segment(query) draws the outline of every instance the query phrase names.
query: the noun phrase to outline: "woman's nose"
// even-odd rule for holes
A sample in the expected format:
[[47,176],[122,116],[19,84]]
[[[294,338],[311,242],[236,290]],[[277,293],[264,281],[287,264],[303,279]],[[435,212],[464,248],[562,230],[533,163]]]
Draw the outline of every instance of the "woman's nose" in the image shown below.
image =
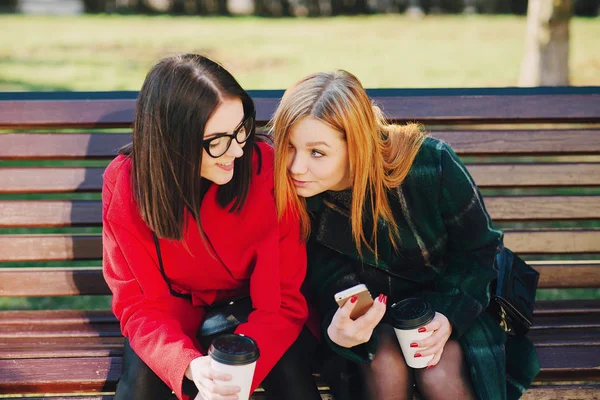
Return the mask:
[[296,176],[305,174],[307,171],[307,166],[305,162],[296,154],[292,154],[294,155],[290,155],[291,161],[288,169],[291,174]]
[[243,154],[243,149],[241,145],[235,140],[232,140],[231,144],[227,152],[230,156],[238,158],[242,156]]

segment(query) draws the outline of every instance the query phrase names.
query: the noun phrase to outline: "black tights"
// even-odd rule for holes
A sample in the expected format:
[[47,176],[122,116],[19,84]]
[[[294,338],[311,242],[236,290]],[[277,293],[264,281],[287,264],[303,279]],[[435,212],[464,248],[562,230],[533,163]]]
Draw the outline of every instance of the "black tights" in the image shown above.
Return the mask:
[[413,398],[413,388],[415,384],[422,398],[428,400],[447,399],[476,400],[468,373],[462,350],[458,342],[450,339],[445,345],[440,361],[434,368],[412,369],[407,366],[393,330],[390,325],[382,325],[379,334],[379,346],[376,354],[372,362],[367,364],[361,364],[360,371],[364,380],[366,393],[364,398],[374,400],[396,400]]
[[[317,341],[306,327],[298,338],[273,368],[264,380],[262,386],[265,390],[266,400],[321,400],[320,396],[312,375],[312,362]],[[128,340],[125,340],[123,363],[123,370],[118,383],[114,400],[166,400],[171,398],[172,391],[139,357],[130,347]],[[198,392],[193,382],[184,377],[183,392],[193,399]]]

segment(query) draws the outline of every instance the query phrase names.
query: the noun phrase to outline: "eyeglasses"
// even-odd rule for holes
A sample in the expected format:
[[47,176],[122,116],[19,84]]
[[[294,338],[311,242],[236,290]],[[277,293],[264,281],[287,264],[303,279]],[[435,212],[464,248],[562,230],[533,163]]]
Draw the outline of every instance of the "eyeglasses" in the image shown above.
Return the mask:
[[238,144],[243,145],[248,139],[254,131],[255,123],[255,113],[240,123],[240,125],[234,130],[233,134],[220,134],[202,142],[203,147],[212,158],[217,158],[226,153],[231,145],[233,139],[235,139]]

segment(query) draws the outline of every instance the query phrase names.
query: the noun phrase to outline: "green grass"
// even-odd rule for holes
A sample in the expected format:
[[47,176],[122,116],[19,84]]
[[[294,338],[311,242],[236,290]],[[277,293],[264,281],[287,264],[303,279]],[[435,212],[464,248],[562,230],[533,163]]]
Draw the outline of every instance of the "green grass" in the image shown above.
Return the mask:
[[[311,72],[341,68],[351,71],[361,79],[365,87],[491,87],[516,86],[524,47],[525,16],[436,16],[418,20],[399,15],[391,15],[313,19],[286,19],[119,16],[46,17],[2,15],[0,25],[7,34],[0,35],[0,91],[61,90],[138,90],[150,66],[160,58],[182,52],[195,52],[207,55],[223,63],[247,89],[284,89],[299,78]],[[597,19],[573,18],[571,25],[571,47],[570,60],[572,85],[600,85],[600,53],[596,50],[600,29]]]

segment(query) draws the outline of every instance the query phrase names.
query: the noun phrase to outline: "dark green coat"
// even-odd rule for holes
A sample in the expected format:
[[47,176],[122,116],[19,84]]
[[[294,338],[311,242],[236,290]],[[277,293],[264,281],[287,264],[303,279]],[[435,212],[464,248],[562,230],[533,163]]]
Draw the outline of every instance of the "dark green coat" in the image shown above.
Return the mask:
[[[464,351],[476,392],[481,400],[500,400],[518,398],[529,385],[539,370],[536,353],[531,342],[526,338],[507,340],[506,334],[486,311],[489,301],[489,285],[496,275],[493,265],[495,254],[502,246],[503,232],[494,228],[475,183],[458,157],[448,145],[429,136],[423,144],[406,179],[401,186],[387,193],[400,233],[400,250],[397,254],[389,241],[385,224],[378,222],[378,263],[373,253],[364,246],[362,260],[358,255],[352,238],[349,214],[350,190],[343,192],[327,192],[308,199],[308,206],[311,211],[312,230],[307,248],[308,258],[307,295],[321,315],[323,335],[330,349],[355,362],[368,362],[374,355],[377,345],[377,329],[369,343],[349,349],[338,346],[329,340],[326,330],[337,308],[333,294],[360,282],[367,284],[372,295],[377,296],[381,293],[389,296],[388,305],[410,296],[421,296],[430,302],[435,310],[445,315],[454,327],[452,337],[458,340]],[[363,224],[365,232],[372,232],[372,221],[366,217]]]

